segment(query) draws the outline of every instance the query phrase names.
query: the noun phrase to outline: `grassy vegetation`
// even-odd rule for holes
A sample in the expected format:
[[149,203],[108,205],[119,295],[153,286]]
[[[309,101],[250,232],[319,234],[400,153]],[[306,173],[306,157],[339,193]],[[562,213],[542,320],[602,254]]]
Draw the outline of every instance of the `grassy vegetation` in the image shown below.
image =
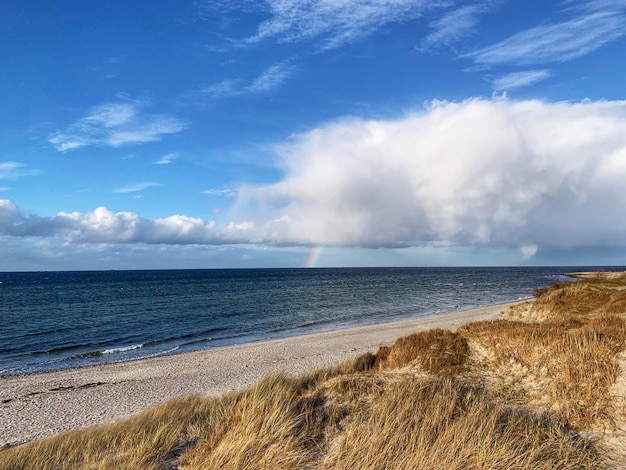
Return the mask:
[[218,399],[191,397],[173,401],[128,420],[88,430],[76,431],[0,451],[0,469],[268,469],[599,469],[611,464],[602,445],[602,433],[622,426],[626,415],[620,393],[615,390],[626,345],[626,294],[626,276],[614,276],[604,283],[599,274],[591,280],[554,285],[542,291],[534,302],[511,309],[508,320],[471,323],[454,332],[438,329],[402,337],[392,345],[329,368],[293,378],[284,374],[268,377],[244,392],[228,394]]

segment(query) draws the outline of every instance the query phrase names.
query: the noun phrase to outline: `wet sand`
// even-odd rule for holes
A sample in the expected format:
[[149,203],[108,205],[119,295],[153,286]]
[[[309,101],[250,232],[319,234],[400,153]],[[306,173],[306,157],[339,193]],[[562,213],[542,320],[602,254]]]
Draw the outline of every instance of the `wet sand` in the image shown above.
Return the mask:
[[283,371],[292,374],[335,364],[367,352],[375,352],[381,345],[389,345],[399,337],[418,331],[439,327],[453,330],[470,321],[501,318],[505,310],[514,303],[508,303],[475,309],[388,323],[284,339],[246,344],[127,362],[21,376],[0,378],[0,446],[17,444],[72,429],[111,422],[140,412],[171,399],[191,394],[206,396],[218,396],[228,391],[245,389],[266,375]]

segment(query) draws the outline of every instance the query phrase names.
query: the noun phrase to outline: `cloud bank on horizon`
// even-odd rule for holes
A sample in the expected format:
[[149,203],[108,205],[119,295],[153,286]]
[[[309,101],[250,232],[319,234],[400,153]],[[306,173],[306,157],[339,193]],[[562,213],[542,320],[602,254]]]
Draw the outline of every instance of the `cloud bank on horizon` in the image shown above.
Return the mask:
[[[11,200],[0,201],[0,234],[25,237],[59,237],[74,243],[220,244],[320,245],[350,247],[399,247],[440,244],[518,247],[527,258],[543,247],[611,246],[626,248],[626,101],[606,101],[571,103],[548,103],[536,100],[472,99],[461,102],[432,102],[426,109],[388,120],[341,119],[289,139],[276,147],[284,177],[274,184],[241,187],[234,207],[242,218],[222,227],[213,222],[177,214],[152,221],[129,212],[114,212],[102,207],[86,213],[61,213],[49,218],[24,214]],[[121,193],[142,188],[121,188]]]
[[[222,265],[246,265],[248,255],[271,251],[257,266],[279,266],[307,259],[308,250],[323,246],[342,263],[392,263],[416,249],[412,264],[481,263],[483,258],[496,263],[552,263],[576,252],[591,254],[580,259],[626,262],[626,105],[623,51],[626,44],[626,0],[572,0],[535,3],[500,0],[311,0],[209,0],[174,2],[158,0],[151,8],[114,1],[115,5],[71,1],[65,6],[36,11],[25,4],[10,4],[0,34],[0,49],[10,47],[0,80],[3,101],[0,116],[0,269],[92,267],[81,255],[105,266],[158,266],[159,252],[167,255],[167,266],[190,266],[195,253],[220,252]],[[82,22],[64,21],[73,10],[81,11]],[[67,24],[62,32],[46,25]],[[186,253],[179,265],[177,253]]]

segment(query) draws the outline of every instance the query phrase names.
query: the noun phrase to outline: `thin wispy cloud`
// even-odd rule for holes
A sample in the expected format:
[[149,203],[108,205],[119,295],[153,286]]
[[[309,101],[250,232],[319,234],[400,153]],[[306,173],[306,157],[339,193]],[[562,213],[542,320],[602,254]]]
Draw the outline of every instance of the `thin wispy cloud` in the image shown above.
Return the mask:
[[590,11],[597,10],[603,10],[612,9],[617,10],[622,9],[626,9],[626,0],[589,0],[580,5],[579,4],[579,8]]
[[179,158],[177,153],[170,153],[165,155],[164,155],[154,162],[154,164],[161,165],[166,165],[172,163],[175,159]]
[[232,79],[222,80],[200,90],[199,94],[217,98],[223,98],[241,95],[269,93],[283,86],[296,72],[296,66],[292,64],[292,60],[285,60],[272,65],[255,78],[249,81],[241,79]]
[[572,19],[555,24],[538,26],[518,33],[500,42],[465,55],[464,57],[473,59],[478,65],[490,65],[509,64],[526,65],[561,62],[569,61],[590,53],[626,34],[626,16],[624,12],[625,8],[623,4],[621,8],[610,8],[602,10],[594,9]]
[[58,151],[63,152],[87,146],[105,146],[114,147],[158,141],[165,135],[178,133],[186,128],[186,123],[175,116],[164,114],[142,114],[138,103],[119,103],[109,103],[92,108],[87,115],[66,128],[51,135],[48,140]]
[[223,187],[219,189],[209,189],[202,191],[202,194],[205,194],[213,196],[224,196],[229,197],[237,195],[237,191],[231,188],[227,187]]
[[34,169],[29,169],[25,167],[25,165],[19,162],[11,161],[6,161],[4,162],[0,162],[0,180],[10,180],[17,179],[22,177],[35,175],[40,173],[40,170]]
[[245,39],[244,43],[253,44],[269,39],[285,43],[305,41],[314,41],[324,50],[336,48],[346,44],[351,43],[376,32],[388,24],[412,20],[421,16],[425,11],[450,3],[445,1],[419,0],[350,0],[336,1],[330,0],[312,1],[290,0],[264,0],[265,8],[270,17],[258,25],[256,34]]
[[241,80],[233,79],[227,79],[215,83],[204,88],[200,90],[200,94],[212,97],[219,98],[234,96],[241,94],[243,89],[242,82]]
[[250,83],[250,84],[245,90],[251,93],[264,93],[269,92],[281,86],[294,74],[295,67],[285,62],[281,62],[273,65],[267,69],[260,75]]
[[431,23],[430,26],[433,31],[423,40],[419,49],[423,51],[427,51],[442,46],[450,46],[454,43],[470,35],[475,33],[480,20],[480,15],[488,9],[483,4],[464,6],[449,12],[439,19]]
[[550,71],[546,69],[541,69],[539,70],[532,70],[516,72],[513,72],[497,78],[492,81],[494,91],[505,91],[532,85],[548,78],[552,75]]
[[201,2],[199,1],[194,3],[197,19],[204,19],[215,16],[215,14],[224,15],[237,11],[252,12],[262,10],[264,9],[263,1],[255,0],[240,0],[236,1],[230,0],[206,0]]
[[113,192],[116,193],[129,193],[138,192],[154,187],[162,186],[160,184],[153,182],[146,182],[144,183],[133,184],[114,189]]

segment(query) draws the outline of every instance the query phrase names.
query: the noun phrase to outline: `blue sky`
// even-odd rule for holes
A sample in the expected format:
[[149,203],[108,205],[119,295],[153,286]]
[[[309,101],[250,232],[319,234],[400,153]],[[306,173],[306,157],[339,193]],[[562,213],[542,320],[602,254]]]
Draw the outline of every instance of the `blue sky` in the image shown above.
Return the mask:
[[626,264],[626,61],[626,0],[504,1],[349,0],[179,1],[4,1],[0,12],[0,270],[115,269],[326,266]]

